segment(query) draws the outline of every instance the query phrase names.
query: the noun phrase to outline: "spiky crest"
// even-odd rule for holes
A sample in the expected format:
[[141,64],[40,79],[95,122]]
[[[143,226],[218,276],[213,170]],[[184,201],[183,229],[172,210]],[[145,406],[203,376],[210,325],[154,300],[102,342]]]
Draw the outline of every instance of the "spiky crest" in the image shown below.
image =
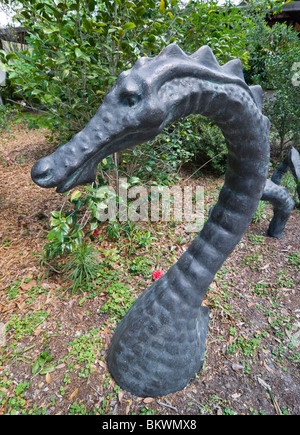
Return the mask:
[[240,60],[238,59],[233,59],[235,60],[231,60],[222,66],[222,70],[228,75],[234,76],[238,77],[244,81],[244,77],[242,64]]
[[181,57],[186,58],[188,57],[184,51],[175,43],[172,43],[163,49],[157,57],[160,58],[162,58],[167,57],[165,58],[174,57]]
[[220,71],[222,69],[221,68],[217,60],[210,47],[206,45],[204,45],[191,55],[190,58],[196,61],[196,62],[214,70]]
[[[159,55],[153,58],[146,56],[138,59],[132,68],[137,71],[145,67],[145,72],[151,76],[151,72],[155,72],[157,78],[159,75],[158,70],[165,60],[169,63],[171,59],[174,59],[174,67],[179,66],[183,69],[181,65],[185,64],[187,69],[191,66],[192,76],[196,77],[195,73],[200,67],[202,78],[213,81],[215,80],[219,81],[223,79],[225,83],[234,83],[244,88],[250,95],[261,112],[262,112],[262,91],[260,86],[254,86],[248,87],[244,78],[242,62],[238,59],[232,60],[221,66],[218,62],[211,48],[207,45],[201,47],[191,55],[187,55],[175,42],[164,48]],[[122,75],[128,74],[130,70],[121,74]],[[167,78],[165,69],[163,72]],[[165,83],[164,79],[161,84]],[[170,80],[174,80],[173,76]]]
[[261,86],[257,85],[252,85],[254,86],[250,86],[250,89],[254,99],[257,105],[260,110],[261,113],[262,111],[263,101],[263,97],[262,90]]

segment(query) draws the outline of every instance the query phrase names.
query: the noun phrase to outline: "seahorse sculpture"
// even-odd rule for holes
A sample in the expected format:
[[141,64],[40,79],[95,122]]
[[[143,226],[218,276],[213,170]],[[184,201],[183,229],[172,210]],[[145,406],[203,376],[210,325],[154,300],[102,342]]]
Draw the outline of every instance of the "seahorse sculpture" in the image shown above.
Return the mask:
[[[295,180],[297,187],[296,186],[298,196],[300,201],[300,156],[298,151],[293,147],[292,147],[288,154],[278,167],[274,173],[271,179],[276,185],[280,185],[285,174],[290,170]],[[297,205],[300,207],[300,204]]]
[[288,220],[292,212],[295,207],[295,202],[292,198],[288,190],[282,186],[276,184],[271,180],[268,179],[266,184],[262,198],[263,201],[267,201],[271,203],[273,207],[273,217],[269,225],[268,231],[268,235],[275,238],[281,238],[285,229]]
[[[285,158],[280,164],[269,181],[268,179],[267,181],[262,198],[263,201],[267,201],[271,203],[273,207],[273,216],[268,229],[268,233],[271,237],[280,238],[282,237],[286,224],[292,212],[296,205],[288,190],[280,185],[285,174],[290,170],[296,182],[297,187],[296,188],[300,200],[300,156],[298,151],[293,146],[292,148]],[[297,206],[300,207],[300,202]]]
[[244,80],[241,62],[233,59],[221,67],[209,47],[205,45],[191,55],[187,55],[175,44],[170,44],[155,58],[141,57],[131,69],[121,74],[95,115],[82,131],[75,135],[69,142],[35,164],[32,170],[32,179],[42,187],[57,187],[57,192],[64,192],[78,185],[90,182],[95,179],[98,163],[108,155],[151,139],[161,132],[167,124],[192,113],[207,116],[217,123],[228,142],[228,162],[224,185],[220,193],[218,201],[200,234],[174,266],[139,297],[115,330],[107,356],[108,368],[118,385],[136,395],[157,397],[180,390],[193,378],[203,365],[208,327],[209,310],[201,303],[216,273],[240,240],[251,221],[265,188],[269,163],[268,120],[262,113],[262,89],[258,86],[248,87]]

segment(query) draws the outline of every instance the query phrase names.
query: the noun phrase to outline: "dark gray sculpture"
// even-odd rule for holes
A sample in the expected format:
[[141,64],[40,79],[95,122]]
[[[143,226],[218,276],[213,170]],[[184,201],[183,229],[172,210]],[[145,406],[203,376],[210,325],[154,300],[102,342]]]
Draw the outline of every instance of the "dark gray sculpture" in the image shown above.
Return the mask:
[[267,180],[263,195],[261,200],[267,201],[271,203],[273,207],[273,217],[270,223],[268,230],[268,235],[275,238],[281,238],[283,234],[286,224],[292,212],[295,207],[295,203],[289,193],[287,189],[274,183],[272,180]]
[[290,195],[287,189],[280,185],[285,174],[290,170],[297,184],[297,192],[300,200],[300,156],[298,152],[295,148],[292,148],[284,160],[280,164],[272,176],[271,180],[267,180],[263,195],[261,199],[270,202],[273,206],[273,212],[274,214],[269,226],[268,233],[271,237],[280,238],[282,237],[286,224],[295,206],[295,202]]
[[146,141],[156,136],[167,124],[192,113],[207,116],[218,124],[228,142],[228,167],[219,199],[202,231],[187,251],[171,269],[139,297],[117,328],[112,339],[107,358],[109,370],[117,383],[123,388],[139,396],[162,396],[182,389],[203,365],[209,317],[209,310],[201,303],[216,273],[240,240],[251,221],[264,191],[269,165],[268,119],[262,115],[262,92],[259,86],[248,87],[244,81],[241,62],[235,59],[220,67],[209,46],[204,46],[189,57],[176,44],[170,44],[155,58],[144,57],[138,60],[131,70],[123,72],[95,115],[83,130],[51,155],[37,162],[32,170],[32,179],[42,187],[57,187],[57,192],[64,192],[78,185],[90,182],[95,179],[98,162],[110,154]]
[[[290,170],[296,182],[297,186],[297,192],[300,201],[300,156],[298,151],[293,147],[292,148],[286,157],[278,167],[274,173],[271,179],[276,185],[280,185],[285,174]],[[298,207],[300,206],[299,203]]]

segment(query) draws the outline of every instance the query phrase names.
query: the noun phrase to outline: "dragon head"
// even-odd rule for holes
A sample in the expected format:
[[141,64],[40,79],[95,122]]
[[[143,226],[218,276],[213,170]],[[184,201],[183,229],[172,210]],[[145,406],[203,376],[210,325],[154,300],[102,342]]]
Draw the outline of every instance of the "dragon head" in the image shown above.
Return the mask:
[[[170,44],[157,56],[153,58],[145,57],[140,58],[131,69],[121,73],[112,89],[105,98],[103,103],[88,124],[67,143],[58,149],[52,154],[38,161],[31,170],[32,180],[42,187],[57,187],[57,192],[65,192],[78,185],[82,185],[95,180],[98,164],[107,156],[116,152],[145,142],[155,137],[170,122],[190,113],[195,113],[188,109],[193,106],[193,100],[195,96],[191,91],[191,83],[199,79],[220,81],[220,76],[224,82],[234,82],[246,87],[242,74],[240,61],[231,61],[221,67],[209,47],[204,46],[191,55],[187,55],[175,44]],[[189,99],[182,103],[187,95]],[[188,76],[189,82],[185,81]]]
[[160,70],[165,67],[166,62],[153,62],[152,58],[145,57],[139,59],[131,69],[121,73],[112,89],[107,95],[102,104],[88,124],[67,143],[58,149],[52,154],[39,160],[33,167],[31,173],[33,181],[42,187],[57,187],[57,192],[65,192],[78,185],[86,184],[95,180],[98,163],[102,161],[105,157],[116,152],[150,140],[160,133],[166,123],[168,113],[166,105],[158,99],[158,92],[160,85],[156,78]]

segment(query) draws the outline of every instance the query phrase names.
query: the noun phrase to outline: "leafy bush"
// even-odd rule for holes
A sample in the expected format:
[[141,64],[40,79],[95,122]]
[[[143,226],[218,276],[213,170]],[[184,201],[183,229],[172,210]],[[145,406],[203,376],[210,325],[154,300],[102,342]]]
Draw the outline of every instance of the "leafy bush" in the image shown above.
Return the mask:
[[[266,25],[261,16],[258,16],[252,29],[249,36],[249,49],[251,54],[250,63],[251,68],[247,77],[252,83],[259,84],[266,89],[271,90],[265,99],[264,104],[264,113],[270,118],[272,130],[271,140],[273,147],[281,156],[287,147],[299,145],[300,137],[300,108],[299,104],[300,96],[300,86],[296,86],[293,79],[294,75],[294,65],[300,61],[300,40],[295,30],[285,24],[276,24],[271,28]],[[257,34],[261,35],[258,40]]]
[[[67,196],[60,211],[52,211],[50,222],[51,227],[53,228],[47,236],[48,243],[44,247],[45,259],[55,259],[58,255],[62,257],[65,253],[69,254],[80,247],[87,233],[88,233],[92,241],[99,224],[103,221],[102,217],[102,213],[108,206],[108,202],[114,194],[107,188],[95,182],[92,186],[85,186],[83,191],[76,190],[71,195]],[[64,211],[64,205],[67,202],[73,206],[73,210]]]
[[29,49],[20,53],[10,53],[3,59],[9,74],[9,83],[13,87],[15,98],[25,100],[27,104],[40,110],[37,124],[50,128],[54,133],[60,133],[60,139],[65,140],[84,126],[93,115],[101,103],[103,98],[121,71],[130,67],[138,57],[160,51],[164,45],[175,40],[176,31],[172,32],[177,18],[172,12],[178,2],[174,0],[168,5],[162,0],[159,9],[154,0],[141,0],[136,4],[128,1],[66,0],[56,3],[50,0],[27,0],[22,2],[21,7],[16,6],[18,19],[29,32],[28,43]]
[[227,149],[225,137],[218,126],[212,121],[202,116],[195,116],[191,118],[194,130],[194,140],[186,142],[186,147],[193,155],[193,159],[197,166],[204,167],[219,174],[223,174],[226,169]]
[[61,141],[65,140],[83,127],[92,116],[101,103],[103,98],[121,71],[130,68],[139,56],[158,54],[166,44],[176,41],[183,46],[186,51],[191,53],[204,44],[210,44],[221,64],[235,57],[241,58],[246,68],[248,56],[244,31],[248,26],[239,9],[232,7],[230,13],[218,6],[216,2],[206,3],[191,2],[185,7],[177,0],[140,0],[135,3],[122,0],[111,1],[89,0],[64,0],[58,3],[51,1],[27,0],[22,2],[22,7],[15,6],[17,19],[30,32],[27,40],[29,49],[20,53],[10,53],[3,59],[9,74],[9,82],[14,92],[14,97],[25,101],[28,106],[37,108],[39,112],[35,122],[30,116],[31,127],[45,126],[60,136]]
[[128,151],[122,155],[122,161],[125,172],[131,175],[136,175],[145,182],[152,180],[163,185],[167,185],[178,180],[178,174],[183,164],[191,160],[193,156],[193,150],[189,149],[189,144],[193,141],[199,140],[194,134],[198,133],[194,131],[195,126],[189,119],[178,121],[178,122],[169,126],[159,135],[154,139],[132,150]]
[[20,114],[18,110],[14,107],[9,105],[1,105],[0,103],[0,132],[5,131],[10,131],[10,126],[15,117]]
[[249,17],[240,9],[229,3],[226,9],[223,5],[219,5],[217,0],[213,0],[208,2],[190,1],[185,9],[184,34],[184,42],[191,54],[205,44],[209,45],[212,49],[219,62],[223,64],[234,58],[240,58],[245,68],[247,68],[249,55],[247,48],[247,33],[252,24],[251,17]]

